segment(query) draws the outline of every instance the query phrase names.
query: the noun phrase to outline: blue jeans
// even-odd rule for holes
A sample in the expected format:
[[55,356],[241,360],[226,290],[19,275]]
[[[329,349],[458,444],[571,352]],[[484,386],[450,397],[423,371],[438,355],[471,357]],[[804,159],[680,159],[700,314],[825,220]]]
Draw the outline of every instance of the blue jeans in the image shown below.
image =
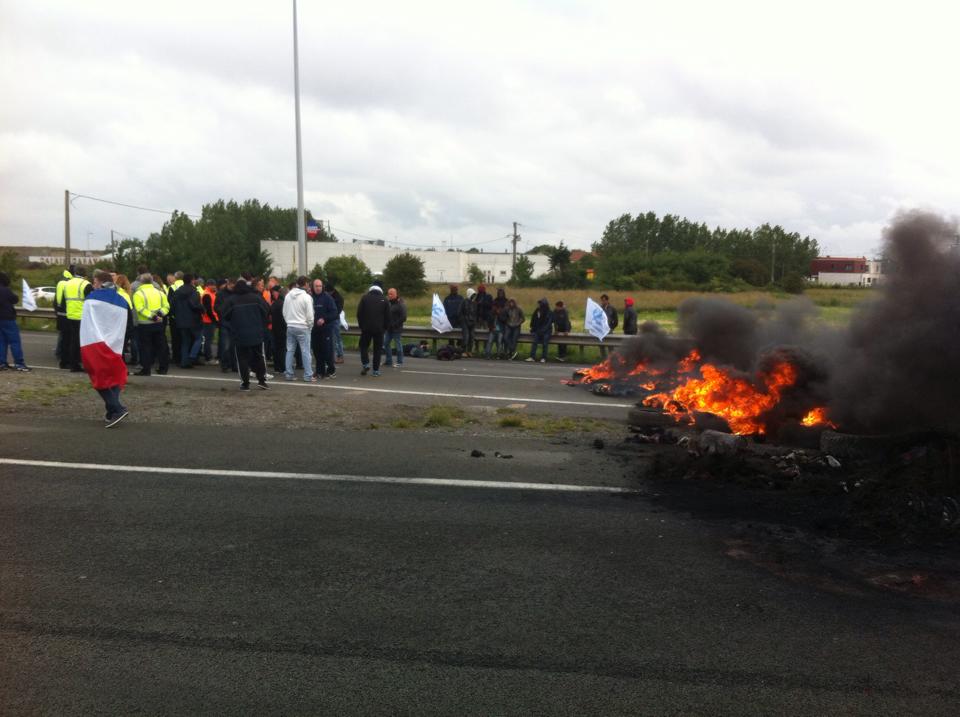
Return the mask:
[[294,361],[296,348],[299,346],[304,367],[304,380],[310,380],[314,374],[311,361],[311,349],[310,344],[311,332],[309,328],[301,326],[287,325],[286,346],[285,375],[288,379],[294,378]]
[[530,357],[536,360],[538,347],[542,345],[542,358],[546,358],[547,356],[548,349],[551,333],[547,332],[542,332],[533,334],[533,340]]
[[506,326],[504,340],[506,347],[505,353],[510,357],[517,349],[517,344],[520,332],[520,326],[513,327],[509,326]]
[[218,352],[221,368],[228,370],[237,370],[237,365],[236,358],[230,333],[229,327],[221,323],[220,327],[219,336]]
[[396,361],[397,365],[403,365],[403,356],[402,331],[398,330],[396,331],[387,331],[384,338],[385,360],[385,365],[391,365],[392,359],[392,349],[395,344],[396,352],[397,356]]
[[207,362],[211,361],[213,357],[213,341],[216,324],[212,323],[204,324],[202,328],[203,348],[203,355]]
[[331,332],[334,352],[336,358],[343,358],[344,354],[344,350],[340,332],[341,330],[339,319],[333,324]]
[[7,363],[8,348],[13,357],[16,366],[24,366],[24,361],[20,333],[15,319],[0,321],[0,365]]
[[504,332],[504,325],[497,321],[489,332],[486,343],[485,352],[485,357],[489,359],[492,353],[492,348],[495,344],[498,348],[498,353],[502,353],[505,351]]
[[197,359],[202,345],[202,340],[203,336],[201,331],[196,329],[183,329],[179,329],[180,335],[180,346],[181,350],[180,363],[181,367],[189,364]]
[[108,389],[97,389],[97,391],[103,399],[105,404],[107,417],[109,419],[113,418],[127,411],[126,407],[122,405],[119,398],[121,390],[119,386],[115,386]]

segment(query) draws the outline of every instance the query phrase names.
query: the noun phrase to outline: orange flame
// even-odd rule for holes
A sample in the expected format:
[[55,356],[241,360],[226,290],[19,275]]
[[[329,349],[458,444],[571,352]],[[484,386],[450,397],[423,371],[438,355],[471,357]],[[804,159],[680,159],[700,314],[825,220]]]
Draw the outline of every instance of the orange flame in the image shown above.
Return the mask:
[[670,392],[648,397],[643,403],[652,406],[659,406],[673,415],[701,412],[712,413],[724,419],[736,434],[764,434],[766,429],[761,417],[779,403],[782,391],[796,382],[797,374],[795,367],[785,361],[777,364],[767,373],[759,377],[762,386],[758,388],[748,379],[733,376],[723,369],[711,364],[704,364],[700,369],[701,379],[690,379]]
[[801,420],[802,425],[809,427],[824,425],[834,429],[838,426],[827,418],[827,409],[823,407],[817,407],[809,411]]
[[[796,384],[799,375],[797,367],[785,359],[780,359],[769,369],[754,377],[744,377],[714,364],[702,363],[702,355],[694,348],[670,370],[650,366],[644,362],[628,367],[626,357],[614,353],[595,366],[577,371],[571,383],[591,384],[600,381],[638,377],[637,386],[652,393],[641,402],[645,405],[659,408],[670,415],[679,423],[688,424],[694,422],[693,413],[711,413],[723,419],[735,434],[766,434],[768,429],[766,422],[771,411],[778,405],[785,390]],[[837,426],[828,419],[826,407],[811,409],[801,420],[803,426]]]

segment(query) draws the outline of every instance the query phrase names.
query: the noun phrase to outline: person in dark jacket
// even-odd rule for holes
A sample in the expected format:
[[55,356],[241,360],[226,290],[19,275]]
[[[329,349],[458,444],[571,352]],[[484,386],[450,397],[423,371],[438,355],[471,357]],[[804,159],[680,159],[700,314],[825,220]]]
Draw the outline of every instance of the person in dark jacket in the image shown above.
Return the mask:
[[359,343],[360,356],[362,365],[361,375],[365,375],[370,371],[369,350],[371,342],[373,343],[373,376],[379,376],[384,334],[390,320],[390,305],[388,299],[384,296],[382,288],[375,283],[360,300],[357,310],[358,325],[361,331]]
[[344,310],[344,300],[342,296],[336,289],[333,282],[328,280],[325,285],[325,290],[333,299],[337,307],[338,319],[333,325],[331,331],[333,345],[335,357],[335,363],[339,364],[343,363],[344,357],[344,353],[343,344],[341,336],[341,326],[339,320],[339,316]]
[[489,325],[493,312],[493,297],[487,293],[485,284],[479,284],[477,288],[477,292],[475,297],[477,306],[477,326],[487,328]]
[[184,273],[183,278],[183,283],[176,291],[172,292],[171,306],[176,306],[174,312],[176,328],[180,336],[180,368],[191,369],[198,361],[199,353],[202,346],[202,306],[199,295],[196,289],[196,281],[192,273]]
[[[390,305],[390,317],[384,342],[386,358],[385,365],[389,366],[393,365],[398,368],[402,367],[404,353],[402,339],[402,333],[404,324],[407,319],[407,311],[404,301],[400,298],[396,288],[389,288],[387,294]],[[396,360],[392,360],[392,353],[394,346],[396,351]]]
[[336,377],[336,370],[334,359],[333,336],[333,327],[339,323],[339,312],[332,296],[324,291],[322,279],[315,279],[312,285],[312,296],[314,307],[314,325],[311,332],[311,348],[315,358],[316,374],[319,379]]
[[505,350],[505,335],[506,329],[504,317],[507,306],[507,300],[504,288],[498,288],[496,298],[491,300],[490,314],[487,322],[488,334],[485,350],[485,358],[490,359],[492,356],[493,346],[497,345],[497,358],[504,358]]
[[530,331],[533,336],[531,354],[525,361],[532,362],[537,361],[537,348],[542,345],[542,350],[540,362],[545,364],[554,319],[547,298],[542,298],[531,316],[530,323]]
[[[553,333],[560,335],[568,335],[572,329],[572,327],[568,312],[564,305],[564,301],[556,301],[553,313]],[[560,342],[557,346],[557,360],[562,362],[566,360],[567,350],[567,345]]]
[[459,287],[455,284],[451,284],[449,288],[451,292],[443,299],[443,306],[448,319],[453,329],[457,329],[461,328],[461,318],[460,320],[462,306],[464,299],[459,293]]
[[233,348],[229,323],[224,317],[228,307],[235,297],[235,282],[232,278],[218,282],[217,292],[214,304],[214,310],[219,319],[218,354],[220,358],[221,371],[225,373],[237,370],[236,353]]
[[467,298],[461,303],[460,324],[464,351],[462,357],[471,358],[474,347],[474,332],[477,324],[478,310],[478,306],[476,298],[477,294],[472,288],[467,288]]
[[19,328],[16,321],[16,311],[14,307],[18,302],[18,297],[10,288],[10,280],[6,273],[0,271],[0,370],[7,370],[11,368],[7,362],[8,348],[13,357],[15,369],[22,372],[28,372],[31,370],[25,365]]
[[637,313],[634,307],[634,299],[629,297],[625,299],[625,307],[623,313],[623,333],[627,335],[636,335],[638,332],[638,320]]
[[[600,297],[600,305],[603,309],[607,317],[610,332],[613,333],[618,324],[618,315],[616,309],[609,301],[609,296],[603,293]],[[608,355],[608,347],[601,342],[600,347],[600,354],[603,359]]]
[[241,381],[240,390],[249,391],[250,368],[252,367],[258,380],[258,386],[262,389],[267,390],[266,369],[262,348],[263,334],[268,320],[269,308],[263,297],[251,288],[244,279],[236,282],[232,298],[221,315],[222,319],[229,325]]

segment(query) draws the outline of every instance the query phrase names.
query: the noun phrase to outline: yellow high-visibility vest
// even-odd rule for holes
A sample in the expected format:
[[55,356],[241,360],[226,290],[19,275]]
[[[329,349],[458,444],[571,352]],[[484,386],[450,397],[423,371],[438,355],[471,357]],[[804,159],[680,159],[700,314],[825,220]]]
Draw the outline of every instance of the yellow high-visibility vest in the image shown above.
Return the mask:
[[66,285],[69,280],[73,279],[73,275],[67,270],[63,270],[63,278],[56,283],[55,298],[55,309],[58,316],[65,316],[65,311],[60,308],[63,302],[63,292]]
[[66,317],[71,320],[79,321],[82,316],[82,307],[85,296],[85,288],[91,283],[82,277],[75,277],[66,282],[63,292],[63,298],[66,305]]
[[117,286],[117,293],[123,298],[124,298],[128,305],[132,310],[133,304],[131,299],[127,292],[121,288]]
[[166,316],[169,312],[169,303],[166,295],[151,284],[142,284],[133,295],[133,305],[136,315],[138,324],[152,324],[154,315]]

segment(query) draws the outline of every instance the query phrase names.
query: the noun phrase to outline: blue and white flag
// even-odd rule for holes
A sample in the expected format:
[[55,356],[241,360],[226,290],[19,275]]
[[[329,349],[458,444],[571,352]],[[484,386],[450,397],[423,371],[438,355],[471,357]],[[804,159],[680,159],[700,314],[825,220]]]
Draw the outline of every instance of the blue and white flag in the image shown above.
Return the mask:
[[431,324],[433,329],[440,333],[448,332],[454,330],[448,318],[443,305],[437,293],[434,293],[433,298]]
[[596,337],[602,342],[605,336],[609,334],[610,330],[608,318],[602,306],[601,306],[588,297],[586,302],[585,319],[585,328],[588,333]]
[[22,308],[28,311],[33,311],[37,309],[36,301],[32,291],[27,283],[26,279],[22,279],[22,297],[21,302]]

